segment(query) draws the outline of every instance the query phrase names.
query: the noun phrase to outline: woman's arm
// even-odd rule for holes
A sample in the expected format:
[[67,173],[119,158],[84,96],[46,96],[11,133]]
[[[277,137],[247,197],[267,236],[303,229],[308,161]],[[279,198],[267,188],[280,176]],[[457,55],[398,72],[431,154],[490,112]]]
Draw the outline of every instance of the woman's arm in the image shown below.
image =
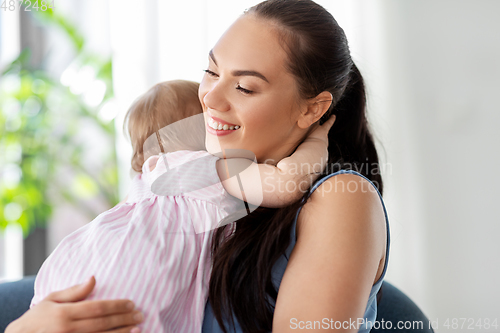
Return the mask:
[[[300,323],[319,321],[322,325],[331,325],[331,320],[342,322],[356,321],[363,317],[372,285],[381,274],[384,264],[386,240],[385,214],[378,194],[370,183],[358,175],[341,174],[329,178],[315,190],[301,211],[297,223],[297,241],[288,263],[279,291],[273,321],[273,333],[294,332],[305,325]],[[352,326],[340,332],[358,332]],[[323,332],[325,327],[307,332]]]
[[[268,164],[256,164],[252,160],[240,158],[233,158],[221,159],[217,161],[217,168],[218,174],[226,191],[233,196],[252,204],[271,208],[284,207],[299,199],[311,186],[325,167],[328,156],[328,133],[335,120],[334,114],[327,122],[313,130],[297,148],[292,155],[283,159],[275,166]],[[236,174],[239,178],[232,176]]]
[[7,327],[5,333],[84,333],[100,332],[104,331],[117,333],[140,332],[139,328],[134,326],[142,322],[142,314],[134,308],[134,303],[129,300],[117,300],[83,301],[92,291],[96,282],[94,276],[85,283],[67,289],[52,293],[22,316]]

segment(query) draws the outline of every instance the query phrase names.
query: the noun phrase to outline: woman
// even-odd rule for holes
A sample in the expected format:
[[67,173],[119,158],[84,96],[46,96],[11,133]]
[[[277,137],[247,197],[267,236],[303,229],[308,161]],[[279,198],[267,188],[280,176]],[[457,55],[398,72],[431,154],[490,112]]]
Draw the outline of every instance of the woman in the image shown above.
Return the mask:
[[[335,114],[336,120],[329,133],[329,164],[324,175],[302,199],[283,209],[258,209],[238,222],[235,232],[228,238],[224,228],[218,230],[213,243],[213,267],[203,332],[252,332],[342,329],[346,331],[370,331],[366,321],[374,321],[376,313],[376,296],[385,275],[389,242],[387,220],[383,203],[374,186],[382,193],[382,182],[379,172],[378,157],[365,115],[365,94],[362,76],[352,61],[344,33],[330,14],[320,6],[309,0],[269,0],[251,8],[228,29],[209,54],[209,65],[200,87],[199,95],[205,117],[240,126],[239,130],[224,136],[215,136],[207,132],[207,151],[216,152],[219,147],[248,149],[255,153],[259,162],[274,163],[291,154],[308,133]],[[96,281],[92,280],[85,284],[53,294],[10,326],[6,332],[35,332],[42,326],[46,332],[95,332],[113,329],[109,332],[130,332],[136,323],[125,300],[80,302],[93,288]],[[363,175],[346,171],[333,172],[344,163],[363,165]]]

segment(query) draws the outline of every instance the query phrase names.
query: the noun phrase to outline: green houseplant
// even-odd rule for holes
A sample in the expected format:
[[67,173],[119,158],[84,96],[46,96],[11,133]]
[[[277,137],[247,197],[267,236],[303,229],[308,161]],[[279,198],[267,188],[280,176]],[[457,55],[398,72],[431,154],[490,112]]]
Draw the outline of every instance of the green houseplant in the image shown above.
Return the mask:
[[[49,9],[45,11],[31,12],[34,18],[63,32],[69,44],[75,51],[75,59],[61,77],[55,77],[42,68],[34,68],[30,63],[30,49],[24,49],[14,61],[1,70],[0,87],[0,230],[12,223],[20,224],[26,237],[34,228],[45,226],[56,203],[63,201],[72,203],[77,209],[86,213],[90,220],[99,213],[88,204],[89,198],[98,196],[109,208],[118,202],[116,154],[114,148],[115,126],[109,111],[113,95],[111,59],[87,52],[84,38],[71,23],[62,16]],[[99,163],[88,166],[89,150],[84,139],[91,127],[91,136],[98,136],[105,149],[100,155]],[[87,86],[80,86],[84,80]]]

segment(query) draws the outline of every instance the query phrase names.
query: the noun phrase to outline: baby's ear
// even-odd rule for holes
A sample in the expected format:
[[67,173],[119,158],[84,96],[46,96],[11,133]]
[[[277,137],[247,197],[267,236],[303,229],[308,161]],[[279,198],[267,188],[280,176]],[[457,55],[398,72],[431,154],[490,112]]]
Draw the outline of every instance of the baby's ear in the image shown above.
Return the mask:
[[324,91],[315,97],[308,100],[307,103],[307,108],[306,112],[301,115],[298,122],[299,127],[306,129],[316,122],[327,112],[331,105],[333,100],[333,97],[331,93],[327,91]]

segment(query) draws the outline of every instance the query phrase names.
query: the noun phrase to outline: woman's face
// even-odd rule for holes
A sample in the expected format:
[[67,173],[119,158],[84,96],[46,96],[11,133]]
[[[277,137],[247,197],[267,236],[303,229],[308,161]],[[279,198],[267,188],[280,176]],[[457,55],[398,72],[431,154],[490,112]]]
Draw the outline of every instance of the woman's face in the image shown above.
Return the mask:
[[[244,149],[253,152],[260,163],[264,162],[274,164],[291,153],[306,131],[297,126],[297,120],[305,104],[299,97],[296,81],[286,68],[287,56],[270,24],[251,15],[245,15],[237,20],[223,35],[209,54],[209,64],[200,86],[199,96],[203,109],[207,128],[206,139],[207,151],[214,154],[224,149]],[[214,130],[220,124],[223,130]],[[212,120],[218,121],[215,125]]]

